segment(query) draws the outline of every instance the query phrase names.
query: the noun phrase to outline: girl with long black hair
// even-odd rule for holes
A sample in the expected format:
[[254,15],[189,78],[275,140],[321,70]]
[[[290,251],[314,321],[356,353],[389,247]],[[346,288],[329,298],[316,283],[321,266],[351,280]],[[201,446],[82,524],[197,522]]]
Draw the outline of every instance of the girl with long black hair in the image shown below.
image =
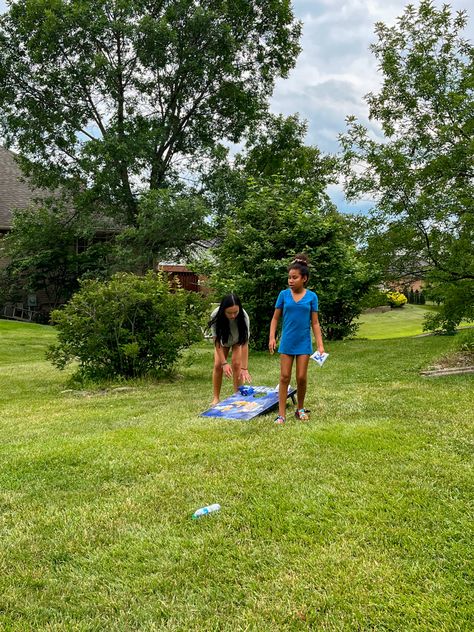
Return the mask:
[[[210,406],[217,404],[220,400],[220,393],[223,374],[227,378],[233,378],[234,392],[238,390],[239,386],[245,382],[250,383],[251,379],[248,369],[248,345],[250,329],[249,316],[243,308],[239,297],[234,294],[227,294],[222,300],[219,306],[212,312],[208,326],[211,330],[215,345],[213,375],[213,399]],[[232,349],[231,365],[227,359]]]

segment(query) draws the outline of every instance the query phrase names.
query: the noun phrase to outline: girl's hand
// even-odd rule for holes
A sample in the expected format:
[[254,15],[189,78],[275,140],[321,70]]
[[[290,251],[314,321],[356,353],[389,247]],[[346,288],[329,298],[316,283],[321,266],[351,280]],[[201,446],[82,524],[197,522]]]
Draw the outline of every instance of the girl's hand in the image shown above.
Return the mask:
[[233,374],[231,365],[227,363],[225,363],[222,368],[223,368],[223,372],[225,377],[227,378],[231,378]]
[[318,346],[318,352],[322,355],[324,353],[325,353],[323,344],[322,344]]
[[276,339],[274,338],[270,338],[268,347],[271,354],[273,354],[276,348]]
[[250,384],[252,380],[251,375],[250,375],[248,370],[246,369],[242,369],[240,374],[240,378],[243,383],[248,383]]

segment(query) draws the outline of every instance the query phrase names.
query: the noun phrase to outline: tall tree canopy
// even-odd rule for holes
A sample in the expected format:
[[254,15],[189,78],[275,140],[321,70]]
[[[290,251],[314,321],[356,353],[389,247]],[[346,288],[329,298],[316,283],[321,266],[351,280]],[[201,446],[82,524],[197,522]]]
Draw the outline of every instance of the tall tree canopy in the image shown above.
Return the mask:
[[348,131],[342,138],[345,159],[347,193],[352,198],[369,194],[376,199],[376,222],[369,241],[373,250],[385,253],[386,271],[395,275],[423,271],[444,306],[440,314],[431,319],[430,325],[451,329],[464,317],[474,317],[474,207],[473,203],[474,177],[474,47],[461,36],[467,20],[466,12],[453,13],[447,4],[438,10],[430,0],[422,0],[417,8],[410,4],[393,28],[381,23],[376,25],[377,42],[371,47],[383,74],[383,83],[379,94],[370,93],[367,97],[371,118],[380,123],[385,138],[377,141],[354,117],[350,117]]
[[171,181],[179,169],[193,169],[189,159],[208,153],[222,138],[236,142],[265,111],[276,77],[288,75],[299,51],[300,24],[293,17],[291,0],[90,0],[16,0],[0,21],[0,126],[8,142],[17,146],[24,157],[23,168],[38,184],[50,187],[69,185],[85,201],[101,202],[106,212],[122,213],[129,224],[135,224],[139,192],[162,188]]
[[249,180],[271,186],[276,176],[280,176],[285,184],[285,191],[296,196],[304,192],[321,208],[328,210],[333,206],[326,191],[328,185],[337,181],[339,173],[339,164],[335,157],[321,153],[318,147],[306,145],[307,122],[300,119],[298,115],[287,116],[269,114],[252,129],[246,140],[245,147],[230,160],[228,149],[221,147],[215,152],[214,159],[203,176],[205,195],[210,207],[221,223],[232,213],[235,208],[243,204],[249,192]]
[[329,339],[341,339],[353,333],[357,327],[354,321],[361,311],[360,301],[375,279],[371,266],[361,261],[351,237],[347,220],[332,207],[324,203],[320,206],[310,190],[297,193],[276,175],[268,186],[250,180],[246,201],[227,220],[227,229],[223,240],[213,251],[213,257],[208,266],[212,286],[221,295],[231,290],[239,294],[250,317],[252,343],[259,349],[267,349],[270,322],[279,291],[287,287],[287,266],[298,252],[308,253],[311,265],[311,274],[308,287],[316,291],[320,299],[321,322],[324,334]]

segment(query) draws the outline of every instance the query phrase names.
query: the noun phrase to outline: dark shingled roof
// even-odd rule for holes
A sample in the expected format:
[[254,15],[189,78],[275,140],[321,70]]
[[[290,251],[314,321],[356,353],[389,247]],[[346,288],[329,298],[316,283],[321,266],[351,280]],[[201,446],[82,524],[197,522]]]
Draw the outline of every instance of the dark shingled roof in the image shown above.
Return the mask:
[[24,208],[28,206],[38,194],[23,181],[21,181],[22,174],[20,169],[15,161],[14,154],[10,151],[0,146],[0,229],[7,229],[11,227],[11,211],[17,208]]
[[[14,153],[0,146],[0,233],[4,233],[11,229],[12,225],[12,211],[19,208],[26,208],[32,203],[51,196],[51,192],[44,189],[36,189],[26,183],[20,168],[16,162]],[[96,231],[99,233],[118,233],[123,227],[118,221],[106,216],[95,214],[95,219]]]

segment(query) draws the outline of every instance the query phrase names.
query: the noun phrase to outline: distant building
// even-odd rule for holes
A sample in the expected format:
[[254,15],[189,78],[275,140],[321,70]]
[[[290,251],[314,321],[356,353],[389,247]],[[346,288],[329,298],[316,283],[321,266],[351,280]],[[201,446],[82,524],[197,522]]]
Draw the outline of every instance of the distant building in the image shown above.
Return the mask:
[[11,229],[12,223],[12,211],[17,208],[25,208],[33,202],[35,197],[40,195],[39,191],[34,191],[22,178],[22,174],[15,160],[14,154],[10,151],[0,146],[0,235],[6,234]]
[[[14,153],[0,146],[0,239],[12,229],[12,215],[14,210],[29,207],[37,198],[41,197],[41,192],[33,189],[24,180],[20,169],[16,162]],[[9,303],[5,305],[0,305],[0,315],[20,320],[36,320],[41,308],[41,303],[47,303],[48,299],[43,293],[35,293],[24,297],[24,300],[16,303]],[[0,267],[5,266],[8,261],[0,259]]]
[[206,277],[197,274],[188,268],[185,264],[180,264],[163,262],[158,265],[158,270],[166,273],[170,281],[177,280],[181,288],[190,291],[201,292],[199,293],[208,294],[208,289],[206,283]]
[[[409,268],[404,270],[399,262],[395,268],[389,270],[390,279],[384,283],[389,289],[405,293],[411,292],[422,292],[425,286],[425,278],[427,273],[431,267],[427,261],[420,257],[417,261],[409,263]],[[398,256],[403,256],[406,252],[400,249],[397,253]]]
[[[11,230],[13,222],[13,210],[27,208],[43,197],[50,196],[49,192],[44,193],[40,190],[34,189],[26,182],[16,161],[14,153],[0,146],[0,239]],[[25,296],[17,303],[0,304],[0,316],[21,320],[45,320],[56,305],[51,304],[46,292],[38,291]],[[183,289],[207,294],[205,278],[196,274],[184,264],[180,263],[162,262],[157,269],[167,273],[170,280],[177,279]],[[109,219],[102,217],[97,220],[98,229],[93,239],[94,242],[105,241],[117,232],[117,226]],[[78,253],[85,249],[89,245],[83,240],[78,239],[75,246]],[[6,266],[8,262],[0,259],[0,268]]]
[[[0,239],[6,235],[12,229],[13,221],[13,212],[18,209],[25,209],[40,200],[51,196],[50,192],[32,188],[26,181],[15,159],[14,153],[0,146]],[[52,302],[46,291],[36,291],[20,297],[19,301],[12,303],[0,304],[0,316],[17,320],[40,321],[47,321],[51,310],[58,305]],[[91,240],[95,241],[107,241],[115,231],[111,227],[111,223],[103,219],[97,223],[102,226]],[[78,239],[75,245],[76,251],[79,253],[87,247],[87,243],[82,240]],[[5,267],[8,263],[6,259],[0,260],[0,268]]]

